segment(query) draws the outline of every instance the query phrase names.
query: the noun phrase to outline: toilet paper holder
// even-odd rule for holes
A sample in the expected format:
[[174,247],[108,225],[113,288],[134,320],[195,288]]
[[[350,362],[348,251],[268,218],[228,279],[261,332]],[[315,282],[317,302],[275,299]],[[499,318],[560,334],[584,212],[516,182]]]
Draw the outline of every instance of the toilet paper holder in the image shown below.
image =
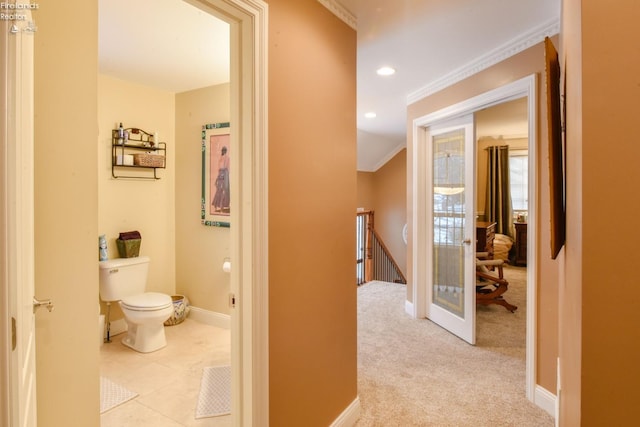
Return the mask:
[[230,273],[231,267],[231,265],[230,258],[226,257],[223,261],[223,263],[222,268],[225,273]]

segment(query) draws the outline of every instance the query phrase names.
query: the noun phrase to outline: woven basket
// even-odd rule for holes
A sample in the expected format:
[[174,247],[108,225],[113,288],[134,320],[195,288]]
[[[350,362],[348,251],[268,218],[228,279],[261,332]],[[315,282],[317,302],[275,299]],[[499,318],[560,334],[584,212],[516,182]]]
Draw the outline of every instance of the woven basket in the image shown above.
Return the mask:
[[165,157],[160,155],[156,155],[144,153],[140,153],[138,154],[134,154],[134,165],[138,166],[153,167],[164,167]]
[[164,323],[165,326],[169,326],[176,325],[183,322],[186,318],[190,310],[190,305],[189,301],[187,297],[183,295],[171,295],[174,310],[171,316]]

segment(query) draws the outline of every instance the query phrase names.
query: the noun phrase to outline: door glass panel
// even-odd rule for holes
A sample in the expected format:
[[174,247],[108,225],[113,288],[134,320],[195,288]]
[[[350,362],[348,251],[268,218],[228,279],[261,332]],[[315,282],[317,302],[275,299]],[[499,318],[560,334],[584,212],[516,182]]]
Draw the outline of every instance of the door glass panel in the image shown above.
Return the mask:
[[459,317],[464,318],[464,245],[465,205],[465,129],[459,129],[454,131],[434,136],[433,141],[433,228],[434,243],[433,258],[433,303]]

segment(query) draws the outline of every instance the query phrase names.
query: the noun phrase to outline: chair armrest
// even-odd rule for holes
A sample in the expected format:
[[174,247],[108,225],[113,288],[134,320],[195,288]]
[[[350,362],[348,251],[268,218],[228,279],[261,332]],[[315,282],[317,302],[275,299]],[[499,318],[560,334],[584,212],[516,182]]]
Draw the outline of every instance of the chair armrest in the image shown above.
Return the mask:
[[505,262],[501,259],[490,259],[488,260],[476,260],[476,265],[479,266],[502,266]]

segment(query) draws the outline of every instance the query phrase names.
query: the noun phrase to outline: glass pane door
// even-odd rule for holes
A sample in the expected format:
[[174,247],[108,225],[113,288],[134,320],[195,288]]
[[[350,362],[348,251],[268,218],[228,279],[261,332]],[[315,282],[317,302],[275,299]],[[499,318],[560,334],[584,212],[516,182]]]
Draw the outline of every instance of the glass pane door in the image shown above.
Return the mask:
[[475,343],[475,320],[474,245],[470,244],[475,241],[474,225],[475,217],[474,203],[475,193],[474,181],[475,171],[473,135],[473,116],[468,116],[429,129],[429,138],[432,169],[430,184],[432,203],[432,224],[433,238],[431,254],[432,273],[429,300],[429,317],[434,321],[470,343]]
[[463,241],[465,237],[464,223],[465,205],[465,186],[464,129],[460,129],[433,137],[433,243],[433,303],[457,316],[464,317],[464,252]]

